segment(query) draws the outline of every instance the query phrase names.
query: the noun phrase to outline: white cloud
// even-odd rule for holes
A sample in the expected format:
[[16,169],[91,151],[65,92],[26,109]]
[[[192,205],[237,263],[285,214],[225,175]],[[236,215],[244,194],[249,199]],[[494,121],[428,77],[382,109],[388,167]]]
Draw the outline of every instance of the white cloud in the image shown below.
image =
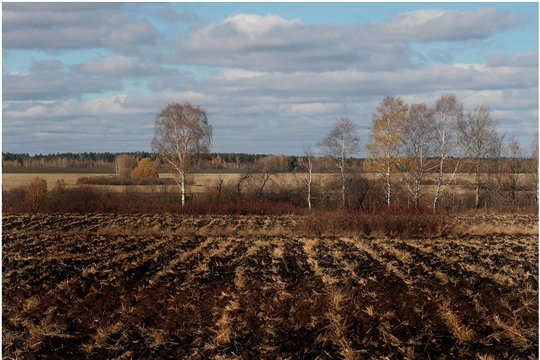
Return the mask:
[[431,9],[427,10],[418,10],[401,14],[387,22],[394,26],[402,28],[416,28],[420,26],[423,26],[434,20],[439,19],[444,16],[447,12],[443,10],[437,9]]
[[531,51],[529,52],[524,52],[515,54],[511,57],[507,54],[498,54],[492,55],[488,57],[486,65],[494,67],[499,66],[513,66],[526,67],[531,66],[538,67],[539,60],[538,51]]
[[457,63],[453,64],[453,67],[461,69],[474,71],[481,72],[489,71],[488,67],[484,64],[470,63],[466,64],[462,63]]
[[499,9],[494,6],[488,7],[482,6],[473,11],[445,10],[419,10],[405,13],[382,23],[375,23],[371,32],[380,39],[410,41],[430,42],[437,41],[456,41],[470,39],[485,38],[501,31],[520,26],[523,20],[519,14]]
[[141,20],[121,14],[121,7],[117,4],[89,3],[4,3],[2,7],[2,40],[4,49],[43,49],[52,50],[102,47],[118,49],[124,49],[145,44],[152,44],[157,40],[158,30],[145,20]]
[[225,80],[229,81],[238,79],[247,78],[251,78],[258,77],[266,75],[266,73],[257,71],[253,71],[241,69],[226,69],[221,72],[213,77],[216,80]]
[[286,29],[295,26],[303,25],[300,19],[287,20],[277,15],[269,14],[265,17],[254,14],[243,14],[241,13],[232,15],[216,26],[211,26],[205,31],[212,31],[216,28],[230,26],[236,28],[238,32],[252,40],[264,34],[272,31],[277,28],[282,29]]
[[[522,19],[518,14],[491,7],[481,7],[475,11],[441,10],[437,9],[408,12],[382,22],[346,26],[342,25],[305,25],[298,19],[285,19],[277,15],[262,16],[250,14],[234,14],[218,24],[212,24],[195,31],[190,38],[182,39],[176,44],[177,50],[175,54],[167,56],[166,60],[171,62],[242,68],[259,71],[290,71],[311,70],[315,71],[351,68],[376,71],[414,68],[418,66],[411,60],[414,54],[409,43],[417,42],[458,41],[485,38],[497,33],[519,26]],[[433,60],[447,62],[452,59],[452,55],[441,51],[428,53]]]
[[315,101],[327,100],[339,98],[343,101],[363,101],[367,98],[377,98],[388,95],[401,95],[434,91],[461,91],[465,89],[478,90],[485,89],[524,88],[537,86],[538,69],[532,68],[514,68],[508,67],[488,68],[479,64],[460,64],[456,65],[438,65],[425,69],[413,69],[397,72],[388,71],[380,72],[371,72],[354,70],[332,71],[321,73],[313,72],[281,73],[272,73],[260,74],[255,77],[217,78],[206,86],[208,92],[223,95],[234,92],[247,98],[267,94],[271,94],[282,99],[293,97]]
[[121,83],[116,81],[101,79],[64,72],[57,72],[49,71],[23,75],[3,74],[2,84],[3,90],[3,101],[16,100],[46,100],[78,97],[88,93],[101,93],[106,91],[121,90],[123,87]]
[[181,39],[175,44],[177,51],[164,59],[173,63],[183,63],[229,67],[258,71],[274,71],[325,70],[350,67],[361,67],[374,69],[411,67],[412,63],[408,59],[411,52],[407,45],[394,42],[382,43],[375,38],[371,38],[360,26],[318,25],[305,25],[298,19],[287,20],[277,15],[262,16],[249,14],[236,14],[217,24],[213,24],[195,31],[190,38]]
[[537,109],[539,104],[538,97],[538,87],[530,87],[532,88],[520,89],[492,90],[470,91],[461,92],[460,97],[464,103],[466,108],[470,110],[479,105],[486,105],[490,107],[490,109],[498,111],[518,111],[522,109]]
[[178,72],[174,70],[167,69],[159,65],[140,62],[125,56],[113,56],[100,60],[93,59],[81,64],[70,67],[75,71],[76,71],[99,75],[106,75],[114,77],[123,76],[150,76],[163,75],[163,76],[175,74]]
[[298,115],[302,116],[319,115],[331,115],[343,113],[345,109],[345,104],[341,103],[327,103],[315,102],[313,103],[305,103],[287,104],[280,106],[280,111],[288,115]]

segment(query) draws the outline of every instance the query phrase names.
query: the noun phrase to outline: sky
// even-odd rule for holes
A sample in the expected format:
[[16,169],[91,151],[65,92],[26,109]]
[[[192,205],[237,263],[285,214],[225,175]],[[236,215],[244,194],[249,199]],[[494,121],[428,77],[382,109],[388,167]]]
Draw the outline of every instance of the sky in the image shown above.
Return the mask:
[[305,146],[313,147],[326,136],[341,115],[355,122],[363,146],[367,143],[373,114],[385,96],[400,97],[408,104],[425,102],[430,107],[444,94],[455,93],[467,112],[481,105],[488,106],[506,138],[515,137],[526,152],[538,128],[538,3],[428,3],[350,3],[225,3],[186,2],[178,3],[36,3],[2,2],[2,151],[35,154],[70,152],[115,152],[150,151],[156,114],[170,103],[187,101],[203,107],[213,128],[213,152],[226,152],[301,155]]

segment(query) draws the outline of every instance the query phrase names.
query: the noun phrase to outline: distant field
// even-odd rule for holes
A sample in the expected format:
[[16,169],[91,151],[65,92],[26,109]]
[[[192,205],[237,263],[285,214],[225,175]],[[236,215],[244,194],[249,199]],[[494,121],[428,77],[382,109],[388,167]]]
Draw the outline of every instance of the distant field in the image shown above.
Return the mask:
[[114,169],[105,167],[101,168],[95,168],[73,167],[2,167],[2,173],[5,174],[7,173],[12,174],[42,174],[46,173],[53,174],[63,173],[78,174],[114,174]]
[[[115,169],[107,167],[97,168],[73,167],[6,167],[2,167],[2,173],[14,173],[18,174],[23,173],[33,174],[52,173],[66,173],[89,174],[113,174]],[[198,171],[201,173],[219,174],[238,173],[243,173],[244,169],[207,169]],[[160,173],[166,174],[170,172],[161,168]]]
[[[49,188],[53,188],[57,180],[63,179],[67,187],[71,187],[75,186],[78,178],[82,177],[103,176],[103,173],[91,172],[86,173],[76,172],[52,172],[32,173],[28,172],[20,173],[10,173],[3,172],[2,177],[2,186],[3,190],[8,190],[19,187],[26,187],[37,177],[41,178],[46,180]],[[193,184],[191,187],[191,191],[196,193],[201,192],[210,187],[215,187],[220,179],[224,179],[224,184],[230,184],[236,182],[240,174],[234,170],[230,172],[203,172],[195,174]],[[278,178],[280,182],[291,183],[296,183],[295,176],[302,180],[307,174],[300,174],[288,173],[286,174],[279,174]],[[324,179],[328,178],[329,174],[316,174],[314,178]],[[127,186],[107,186],[119,191],[122,191]],[[149,186],[131,186],[129,187],[143,190],[149,188]],[[165,178],[171,177],[171,173],[160,173],[160,177]]]
[[[7,190],[28,186],[37,176],[46,180],[49,188],[53,188],[57,180],[63,179],[67,187],[76,186],[77,179],[81,177],[103,176],[108,174],[112,175],[112,169],[107,168],[2,168],[2,189]],[[223,178],[223,185],[234,185],[237,181],[243,170],[205,170],[195,174],[189,190],[193,193],[201,193],[217,186],[219,181]],[[268,184],[269,188],[274,185],[285,187],[305,186],[307,173],[294,173],[282,173],[273,178],[274,181]],[[458,185],[453,185],[450,190],[459,196],[474,191],[472,174],[458,174]],[[428,174],[422,190],[423,194],[435,194],[437,174]],[[325,184],[338,173],[314,173],[313,178],[313,184]],[[144,191],[152,191],[152,186],[129,186],[131,190]],[[531,174],[521,174],[519,184],[524,184],[529,181]],[[363,173],[364,177],[370,180],[375,180],[379,175],[375,173]],[[127,186],[111,186],[106,186],[115,191],[124,191]],[[171,172],[160,172],[160,177],[165,178],[171,177]],[[445,182],[450,178],[451,174],[445,174]],[[401,180],[396,177],[396,182]],[[174,185],[171,189],[176,188]]]
[[84,176],[99,176],[104,174],[100,174],[66,173],[2,173],[2,190],[8,190],[19,187],[26,187],[37,177],[41,178],[46,180],[49,187],[52,188],[57,180],[63,179],[68,187],[75,185],[78,178]]

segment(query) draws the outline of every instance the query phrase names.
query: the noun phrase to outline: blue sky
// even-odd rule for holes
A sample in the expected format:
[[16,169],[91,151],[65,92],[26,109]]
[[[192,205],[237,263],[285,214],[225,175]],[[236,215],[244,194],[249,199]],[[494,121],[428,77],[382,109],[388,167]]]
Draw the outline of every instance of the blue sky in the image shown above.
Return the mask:
[[191,102],[204,107],[214,128],[214,151],[300,155],[304,146],[314,145],[325,136],[339,116],[346,116],[357,124],[363,144],[367,142],[372,114],[385,96],[402,97],[408,104],[422,102],[432,106],[441,95],[454,92],[469,112],[479,105],[488,105],[507,137],[514,136],[527,149],[538,126],[538,3],[196,3],[2,3],[2,150],[12,152],[44,153],[96,151],[149,151],[156,112],[171,102]]

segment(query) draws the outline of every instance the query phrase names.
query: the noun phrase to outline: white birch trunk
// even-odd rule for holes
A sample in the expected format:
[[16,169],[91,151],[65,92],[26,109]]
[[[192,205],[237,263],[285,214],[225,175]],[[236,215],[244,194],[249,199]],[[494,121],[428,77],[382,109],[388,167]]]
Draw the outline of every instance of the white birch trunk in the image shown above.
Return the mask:
[[182,206],[186,205],[185,204],[185,194],[186,192],[185,175],[182,171],[181,176],[181,183],[182,201]]
[[308,204],[308,208],[310,208],[312,207],[311,202],[311,192],[312,174],[312,170],[311,159],[309,159],[309,174],[307,182],[307,189],[308,194],[307,198]]

